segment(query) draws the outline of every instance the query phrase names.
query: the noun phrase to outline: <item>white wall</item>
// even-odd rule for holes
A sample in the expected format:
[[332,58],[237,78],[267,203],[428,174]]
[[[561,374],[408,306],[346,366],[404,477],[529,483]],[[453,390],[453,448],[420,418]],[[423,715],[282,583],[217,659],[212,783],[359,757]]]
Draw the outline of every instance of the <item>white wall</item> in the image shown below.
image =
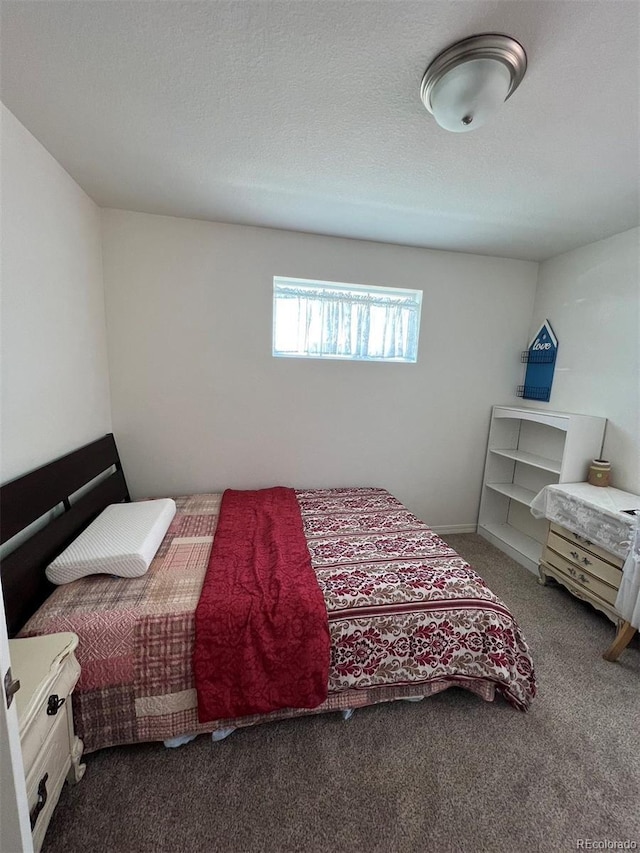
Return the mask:
[[2,192],[1,215],[2,245],[1,408],[0,481],[5,482],[111,430],[101,247],[100,212],[96,205],[14,116],[2,105]]
[[[389,489],[434,526],[475,525],[491,404],[515,401],[513,390],[520,379],[519,351],[525,346],[535,292],[537,267],[535,263],[426,250],[272,230],[108,210],[103,212],[103,250],[114,429],[133,494],[150,496],[279,484],[296,486],[379,485]],[[418,363],[414,365],[275,359],[271,356],[273,274],[366,284],[424,288],[423,311]]]
[[538,286],[530,332],[530,338],[545,318],[549,319],[559,340],[558,357],[549,407],[553,409],[604,416],[608,419],[603,456],[612,462],[612,486],[640,494],[640,229],[636,228],[546,261],[540,265]]

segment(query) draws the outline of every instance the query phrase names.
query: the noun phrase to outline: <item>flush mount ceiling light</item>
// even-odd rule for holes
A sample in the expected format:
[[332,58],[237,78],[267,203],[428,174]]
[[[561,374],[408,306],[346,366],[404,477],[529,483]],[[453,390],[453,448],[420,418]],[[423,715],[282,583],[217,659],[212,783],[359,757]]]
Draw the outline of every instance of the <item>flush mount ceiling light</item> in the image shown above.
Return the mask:
[[465,132],[480,127],[486,123],[515,90],[523,79],[528,64],[524,48],[514,39],[505,35],[488,33],[467,38],[452,45],[439,54],[431,63],[423,76],[420,91],[422,101],[439,125],[450,132]]

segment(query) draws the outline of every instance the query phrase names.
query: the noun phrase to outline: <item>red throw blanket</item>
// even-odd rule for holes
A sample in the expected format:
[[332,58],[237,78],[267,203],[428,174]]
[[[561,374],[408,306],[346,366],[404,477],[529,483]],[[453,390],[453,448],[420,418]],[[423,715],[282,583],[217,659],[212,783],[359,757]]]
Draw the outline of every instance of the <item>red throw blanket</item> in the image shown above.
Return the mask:
[[326,607],[311,562],[302,524],[300,509],[293,489],[277,487],[256,491],[225,490],[207,572],[195,616],[195,643],[193,666],[198,699],[198,712],[200,723],[264,713],[283,708],[314,708],[327,698],[330,655],[330,639]]

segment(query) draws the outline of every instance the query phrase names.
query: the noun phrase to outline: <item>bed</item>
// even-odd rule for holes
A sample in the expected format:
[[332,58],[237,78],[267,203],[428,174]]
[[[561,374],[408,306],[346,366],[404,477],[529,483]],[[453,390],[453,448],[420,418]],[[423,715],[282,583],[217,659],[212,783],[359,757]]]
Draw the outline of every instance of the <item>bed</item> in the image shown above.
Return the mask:
[[[507,607],[454,550],[383,488],[296,489],[295,494],[311,564],[324,599],[330,637],[330,659],[326,699],[314,708],[279,708],[271,712],[200,722],[193,668],[195,615],[208,566],[221,506],[221,494],[176,496],[177,512],[146,574],[137,578],[88,577],[54,588],[47,582],[43,568],[109,503],[130,500],[113,436],[109,435],[1,488],[2,542],[56,506],[63,512],[2,561],[2,579],[9,634],[27,636],[70,630],[80,637],[76,654],[83,672],[73,697],[75,726],[87,752],[116,745],[148,741],[170,741],[204,732],[219,732],[276,719],[355,708],[396,700],[424,698],[454,686],[464,688],[491,702],[498,693],[517,709],[526,711],[536,691],[533,663],[524,637]],[[105,470],[97,486],[75,501],[72,494]]]

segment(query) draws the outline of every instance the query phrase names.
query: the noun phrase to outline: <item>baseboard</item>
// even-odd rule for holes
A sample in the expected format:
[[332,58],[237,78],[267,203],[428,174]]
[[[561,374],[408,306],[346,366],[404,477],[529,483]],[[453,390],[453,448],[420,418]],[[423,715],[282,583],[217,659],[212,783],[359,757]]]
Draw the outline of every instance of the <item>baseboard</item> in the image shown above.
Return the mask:
[[432,530],[439,535],[442,534],[454,534],[475,533],[477,530],[477,523],[465,524],[445,525],[432,527]]

